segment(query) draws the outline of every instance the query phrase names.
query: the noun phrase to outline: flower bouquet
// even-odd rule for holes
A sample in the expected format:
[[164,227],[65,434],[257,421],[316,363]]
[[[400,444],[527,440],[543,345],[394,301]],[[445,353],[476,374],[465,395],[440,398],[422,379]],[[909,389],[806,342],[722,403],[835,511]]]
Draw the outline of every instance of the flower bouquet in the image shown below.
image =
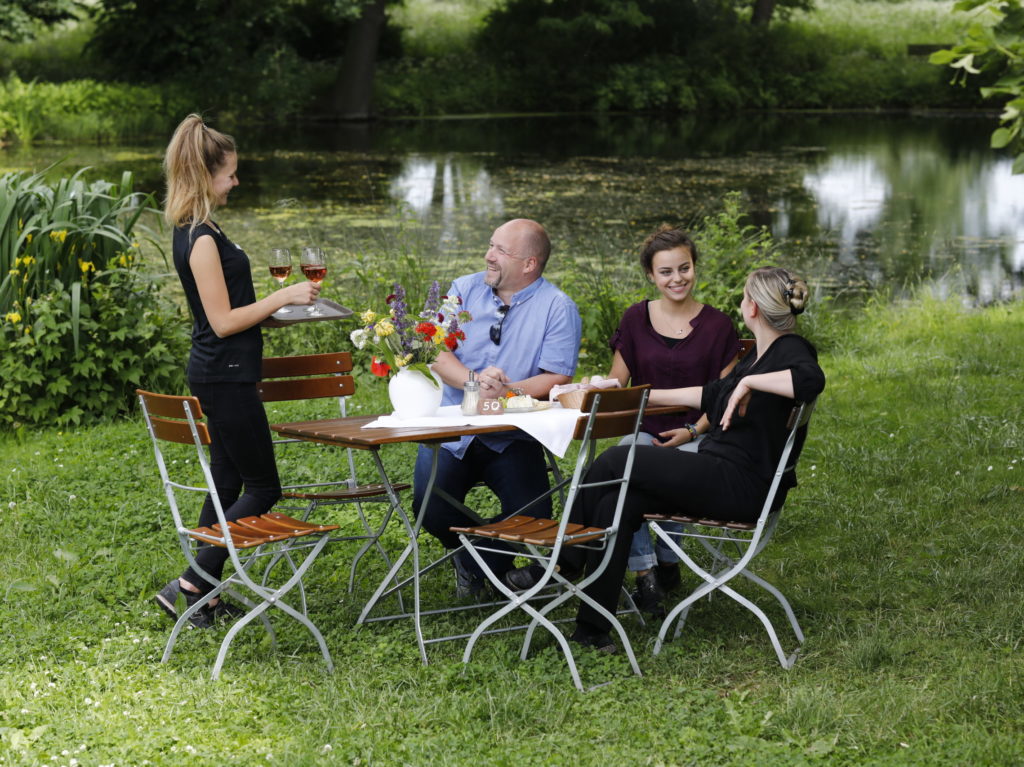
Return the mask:
[[467,311],[461,309],[461,299],[457,297],[440,296],[440,282],[434,281],[429,289],[422,311],[415,317],[409,315],[405,289],[396,282],[393,293],[385,300],[389,308],[387,313],[378,313],[372,310],[365,311],[360,317],[365,326],[351,332],[351,339],[356,348],[363,349],[370,345],[375,351],[371,364],[371,372],[382,378],[404,369],[418,371],[437,386],[436,380],[430,373],[429,366],[442,351],[455,351],[461,341],[465,340],[465,334],[460,325],[473,319]]

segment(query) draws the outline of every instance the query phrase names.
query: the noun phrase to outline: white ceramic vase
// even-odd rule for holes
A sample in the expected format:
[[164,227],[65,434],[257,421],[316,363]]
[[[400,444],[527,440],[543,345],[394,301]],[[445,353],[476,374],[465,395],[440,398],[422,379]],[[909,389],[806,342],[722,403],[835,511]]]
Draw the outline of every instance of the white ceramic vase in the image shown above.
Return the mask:
[[440,405],[442,397],[442,386],[439,377],[431,371],[434,381],[429,380],[426,376],[417,370],[401,369],[389,379],[389,397],[396,417],[402,419],[434,416]]

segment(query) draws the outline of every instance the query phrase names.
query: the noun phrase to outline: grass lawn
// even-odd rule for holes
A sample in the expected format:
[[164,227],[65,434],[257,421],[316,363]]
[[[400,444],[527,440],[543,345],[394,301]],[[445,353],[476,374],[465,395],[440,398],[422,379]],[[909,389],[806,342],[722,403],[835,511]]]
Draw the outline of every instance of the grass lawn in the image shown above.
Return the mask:
[[[836,331],[821,360],[830,380],[816,412],[801,466],[801,486],[791,496],[773,548],[762,558],[760,571],[788,593],[808,638],[792,671],[780,668],[758,621],[740,607],[719,598],[696,607],[682,636],[655,658],[650,653],[657,627],[626,621],[645,676],[631,677],[623,657],[580,653],[584,683],[612,682],[592,692],[577,694],[556,648],[545,638],[527,662],[517,661],[515,636],[485,638],[470,665],[461,664],[461,642],[432,646],[430,666],[421,666],[409,624],[376,624],[357,630],[352,625],[382,568],[367,563],[352,595],[344,589],[352,548],[339,545],[322,556],[309,580],[311,608],[339,668],[328,676],[311,637],[279,618],[279,651],[271,652],[263,630],[251,626],[235,641],[220,682],[207,679],[223,630],[186,632],[168,665],[158,662],[170,625],[148,600],[180,567],[147,438],[138,418],[67,432],[6,433],[0,441],[0,626],[0,765],[293,764],[425,765],[984,764],[1020,764],[1024,706],[1022,647],[1023,536],[1013,522],[1024,501],[1022,406],[1024,303],[971,312],[925,299],[904,307],[870,307]],[[281,461],[285,478],[333,469],[337,455],[301,463],[296,449]],[[367,412],[383,407],[383,385],[364,381],[355,402]],[[445,601],[453,584],[447,570],[427,580],[427,600]],[[412,459],[410,451],[395,450],[386,457],[399,475]],[[294,413],[278,407],[271,420],[288,420]],[[442,621],[469,629],[471,617]]]

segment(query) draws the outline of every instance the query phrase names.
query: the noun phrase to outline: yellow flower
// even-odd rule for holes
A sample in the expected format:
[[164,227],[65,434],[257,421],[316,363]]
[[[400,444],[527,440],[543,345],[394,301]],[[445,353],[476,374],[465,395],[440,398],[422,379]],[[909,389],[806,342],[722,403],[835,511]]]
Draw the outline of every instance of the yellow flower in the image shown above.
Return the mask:
[[[16,275],[19,273],[17,268],[14,268],[9,270],[9,274],[12,275]],[[17,260],[16,258],[16,262],[17,264]]]
[[123,267],[128,267],[128,261],[125,255],[123,253],[117,260],[118,264]]
[[33,239],[33,235],[34,234],[30,233],[26,235],[26,241],[27,243],[31,243]]
[[361,320],[364,324],[368,325],[373,323],[377,318],[377,314],[372,310],[367,309],[361,316]]
[[36,260],[34,256],[28,255],[16,258],[15,264],[16,266],[20,264],[27,266],[35,262]]
[[387,337],[395,332],[394,326],[390,320],[380,320],[375,327],[375,334],[381,337]]
[[92,271],[94,272],[96,268],[94,263],[90,261],[83,261],[82,259],[78,259],[78,263],[79,267],[84,275],[88,274],[88,272]]
[[407,366],[412,360],[413,356],[411,353],[400,357],[396,356],[395,361],[399,368]]
[[17,312],[11,312],[5,315],[5,320],[14,324],[20,323],[21,319],[21,315]]
[[58,241],[62,243],[66,240],[67,234],[67,230],[54,230],[49,233],[49,236],[52,241]]
[[435,345],[442,345],[447,335],[444,329],[440,327],[438,327],[436,332],[432,339],[432,340]]

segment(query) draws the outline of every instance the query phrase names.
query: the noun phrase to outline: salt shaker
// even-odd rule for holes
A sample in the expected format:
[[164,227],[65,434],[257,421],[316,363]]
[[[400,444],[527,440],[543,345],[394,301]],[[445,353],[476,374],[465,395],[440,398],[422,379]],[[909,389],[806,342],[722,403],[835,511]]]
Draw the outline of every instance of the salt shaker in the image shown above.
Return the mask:
[[469,376],[464,385],[464,393],[461,405],[461,413],[464,415],[476,415],[477,413],[480,394],[480,383],[476,380],[474,371],[469,371]]

